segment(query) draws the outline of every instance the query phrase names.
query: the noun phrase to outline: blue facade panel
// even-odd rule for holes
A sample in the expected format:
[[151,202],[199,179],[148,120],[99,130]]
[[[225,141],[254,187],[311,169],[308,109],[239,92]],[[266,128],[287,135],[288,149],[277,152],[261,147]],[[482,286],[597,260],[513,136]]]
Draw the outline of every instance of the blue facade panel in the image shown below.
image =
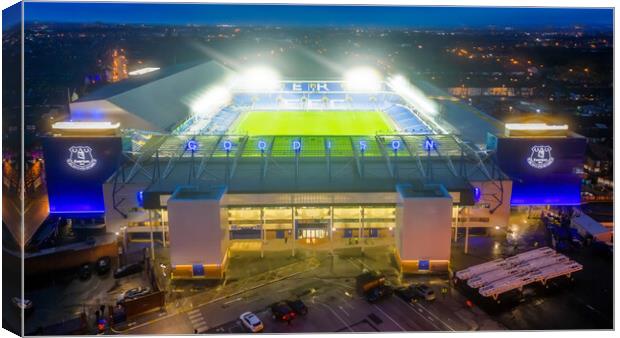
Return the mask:
[[48,137],[43,140],[44,157],[50,214],[66,214],[75,217],[82,215],[87,218],[96,215],[101,215],[105,212],[104,199],[102,185],[116,170],[120,165],[122,149],[121,137]]
[[586,139],[579,137],[567,137],[527,138],[497,138],[497,160],[500,167],[512,180],[513,184],[512,190],[511,205],[579,205],[581,198],[581,184],[586,144]]

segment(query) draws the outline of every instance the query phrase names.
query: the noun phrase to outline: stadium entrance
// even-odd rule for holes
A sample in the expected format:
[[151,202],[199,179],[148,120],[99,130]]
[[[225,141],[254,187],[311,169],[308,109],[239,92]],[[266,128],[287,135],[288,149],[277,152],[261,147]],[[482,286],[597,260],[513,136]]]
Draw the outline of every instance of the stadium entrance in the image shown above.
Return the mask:
[[322,239],[328,238],[328,233],[326,230],[322,229],[301,229],[299,239],[301,239],[305,240],[306,244],[314,244]]

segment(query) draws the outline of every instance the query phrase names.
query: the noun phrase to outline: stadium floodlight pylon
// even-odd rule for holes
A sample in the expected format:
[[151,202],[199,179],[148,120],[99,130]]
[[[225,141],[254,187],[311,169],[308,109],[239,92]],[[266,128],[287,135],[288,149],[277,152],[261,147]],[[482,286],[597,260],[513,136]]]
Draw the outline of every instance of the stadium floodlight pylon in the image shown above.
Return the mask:
[[249,92],[264,92],[275,91],[279,89],[281,85],[281,78],[278,72],[274,69],[267,66],[260,65],[251,67],[240,73],[240,75],[235,79],[234,88],[237,90]]
[[382,77],[378,71],[370,67],[358,67],[350,70],[344,74],[344,85],[347,90],[354,92],[364,92],[368,93],[377,92],[382,89]]

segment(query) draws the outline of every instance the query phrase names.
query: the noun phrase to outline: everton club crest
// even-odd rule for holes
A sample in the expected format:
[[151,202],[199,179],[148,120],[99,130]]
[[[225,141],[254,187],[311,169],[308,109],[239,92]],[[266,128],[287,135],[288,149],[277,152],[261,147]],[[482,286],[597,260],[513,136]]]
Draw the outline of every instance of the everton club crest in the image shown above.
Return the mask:
[[547,145],[536,145],[531,148],[531,154],[527,161],[529,165],[533,167],[538,169],[542,169],[547,167],[551,165],[554,161],[554,159],[551,154],[552,147]]
[[70,156],[67,160],[67,164],[72,168],[77,170],[84,171],[92,169],[96,164],[97,160],[93,158],[92,153],[91,147],[87,146],[72,146],[69,148]]

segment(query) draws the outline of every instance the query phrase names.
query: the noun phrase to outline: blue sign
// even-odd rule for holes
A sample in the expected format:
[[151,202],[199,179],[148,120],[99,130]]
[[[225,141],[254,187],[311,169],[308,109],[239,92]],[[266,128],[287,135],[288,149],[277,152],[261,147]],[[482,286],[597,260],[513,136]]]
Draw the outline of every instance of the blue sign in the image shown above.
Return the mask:
[[424,142],[424,148],[427,152],[431,152],[432,150],[436,149],[436,145],[435,141],[427,137]]
[[328,140],[326,142],[326,149],[331,150],[331,142],[332,141]]
[[359,147],[361,152],[364,153],[367,148],[367,142],[365,141],[359,141]]
[[143,207],[144,199],[144,191],[140,190],[142,191],[138,191],[136,195],[136,198],[138,206]]
[[257,145],[259,150],[262,152],[264,152],[266,149],[267,145],[265,141],[261,140],[259,140]]
[[398,140],[392,140],[391,142],[391,146],[392,148],[395,152],[398,151],[401,145],[401,142]]
[[231,141],[229,140],[227,140],[223,142],[223,147],[226,152],[230,152],[232,148],[233,145]]
[[195,140],[193,139],[191,139],[186,142],[186,149],[193,153],[197,151],[198,147],[198,142]]
[[473,188],[474,196],[474,200],[475,202],[479,202],[481,198],[481,189],[479,187],[475,187]]
[[301,150],[301,142],[299,140],[295,140],[294,142],[293,140],[292,146],[293,150],[297,153],[299,153]]
[[193,276],[204,276],[205,274],[204,270],[204,266],[201,264],[193,264],[192,266],[192,270]]
[[421,270],[430,270],[430,261],[428,260],[420,260],[418,264],[418,269]]
[[326,93],[333,92],[340,92],[345,91],[343,87],[341,82],[310,81],[306,82],[301,82],[293,81],[291,82],[283,82],[281,86],[281,91],[296,92],[322,92]]

